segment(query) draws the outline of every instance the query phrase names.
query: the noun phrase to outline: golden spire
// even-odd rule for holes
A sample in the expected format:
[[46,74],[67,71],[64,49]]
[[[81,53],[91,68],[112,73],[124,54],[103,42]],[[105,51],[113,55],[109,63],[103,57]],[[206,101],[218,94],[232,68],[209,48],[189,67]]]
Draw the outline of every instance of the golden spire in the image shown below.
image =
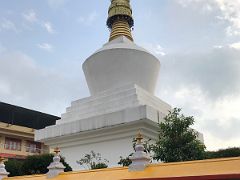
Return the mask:
[[54,150],[55,154],[58,155],[59,155],[60,151],[60,148],[59,147],[55,147]]
[[140,131],[139,131],[136,138],[137,142],[137,144],[141,144],[142,142],[143,137]]
[[110,41],[120,36],[125,36],[132,41],[133,41],[133,39],[131,33],[131,28],[133,27],[134,23],[134,21],[132,17],[132,10],[130,4],[130,0],[111,0],[111,4],[109,8],[108,13],[107,25],[111,32],[109,40]]
[[5,159],[6,158],[0,157],[0,164],[4,163]]

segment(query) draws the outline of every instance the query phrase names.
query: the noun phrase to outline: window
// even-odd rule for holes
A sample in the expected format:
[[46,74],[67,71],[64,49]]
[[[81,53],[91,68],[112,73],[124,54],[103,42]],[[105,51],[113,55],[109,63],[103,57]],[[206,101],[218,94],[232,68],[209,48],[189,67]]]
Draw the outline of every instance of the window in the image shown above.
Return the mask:
[[32,141],[27,141],[26,152],[35,153],[41,153],[41,143]]
[[5,149],[10,150],[21,151],[21,140],[20,139],[10,138],[6,137],[5,140]]

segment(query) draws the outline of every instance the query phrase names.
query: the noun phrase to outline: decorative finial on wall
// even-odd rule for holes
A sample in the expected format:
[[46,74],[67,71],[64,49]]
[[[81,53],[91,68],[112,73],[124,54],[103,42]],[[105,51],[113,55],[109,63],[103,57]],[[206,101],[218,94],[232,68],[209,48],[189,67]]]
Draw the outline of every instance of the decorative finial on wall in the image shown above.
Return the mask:
[[141,144],[142,142],[143,137],[140,131],[139,131],[136,138],[137,142],[137,144]]
[[47,177],[48,178],[52,178],[58,175],[62,172],[64,172],[65,167],[60,161],[61,158],[60,157],[59,152],[60,154],[60,150],[57,146],[54,150],[55,154],[53,158],[53,162],[47,167],[49,170],[47,174],[46,173]]
[[132,156],[130,156],[131,161],[132,159],[132,164],[129,165],[129,171],[143,171],[149,163],[151,158],[150,157],[145,151],[144,146],[142,142],[143,137],[141,133],[139,132],[136,138],[137,142],[136,141],[135,151]]
[[6,177],[8,176],[9,172],[6,171],[4,161],[6,160],[2,157],[0,157],[0,180],[1,180]]

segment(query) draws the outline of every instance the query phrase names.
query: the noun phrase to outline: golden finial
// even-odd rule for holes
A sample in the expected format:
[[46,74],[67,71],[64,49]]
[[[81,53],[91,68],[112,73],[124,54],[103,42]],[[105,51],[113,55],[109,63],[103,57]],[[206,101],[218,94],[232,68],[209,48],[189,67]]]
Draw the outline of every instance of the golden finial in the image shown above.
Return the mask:
[[5,158],[1,157],[0,158],[0,164],[2,164],[5,160]]
[[60,152],[60,149],[61,148],[58,147],[54,148],[54,151],[57,156]]
[[143,137],[140,131],[139,131],[136,138],[137,142],[137,144],[141,144],[142,142]]
[[130,4],[130,0],[111,0],[111,4],[109,8],[108,13],[107,25],[110,30],[111,28],[111,32],[109,40],[110,41],[120,36],[125,36],[132,41],[133,41],[133,39],[131,33],[131,28],[133,27],[134,23],[134,21],[132,17],[132,10]]

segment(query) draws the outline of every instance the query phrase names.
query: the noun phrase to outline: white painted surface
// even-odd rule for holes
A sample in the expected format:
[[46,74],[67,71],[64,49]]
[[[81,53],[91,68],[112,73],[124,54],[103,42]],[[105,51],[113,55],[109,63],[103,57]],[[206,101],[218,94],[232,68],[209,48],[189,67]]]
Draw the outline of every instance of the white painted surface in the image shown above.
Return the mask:
[[71,107],[67,109],[67,113],[63,114],[62,118],[59,120],[57,125],[50,126],[43,129],[35,132],[35,140],[39,141],[43,141],[46,139],[63,136],[89,130],[97,129],[130,122],[142,119],[148,119],[154,122],[157,122],[162,119],[168,112],[172,108],[167,104],[135,85],[130,85],[117,89],[109,90],[98,95],[73,102]]
[[93,150],[98,153],[101,153],[102,157],[107,159],[109,162],[109,167],[114,167],[118,166],[117,163],[120,159],[120,156],[126,157],[133,152],[132,141],[138,132],[140,130],[146,140],[150,138],[154,140],[157,138],[157,123],[155,123],[146,119],[141,120],[136,121],[109,127],[105,127],[100,129],[85,131],[74,134],[67,135],[48,139],[45,139],[44,142],[52,147],[52,148],[57,146],[61,148],[61,153],[66,159],[66,160],[74,170],[83,169],[75,162],[86,154]]
[[62,114],[61,120],[57,121],[57,124],[61,124],[69,122],[76,121],[83,119],[115,112],[129,108],[136,107],[142,105],[147,105],[153,107],[158,110],[162,114],[167,114],[170,109],[170,105],[162,101],[136,85],[130,84],[125,86],[104,91],[93,96],[75,101],[71,103],[71,107],[67,107],[66,113]]
[[122,36],[106,44],[99,50],[92,55],[85,61],[83,65],[83,69],[91,95],[96,95],[96,94],[105,90],[119,87],[123,86],[127,84],[136,84],[149,92],[149,93],[154,94],[156,84],[159,72],[160,67],[160,63],[158,59],[154,56],[144,49],[138,46],[123,36]]
[[63,162],[60,162],[61,159],[59,155],[58,154],[54,154],[56,155],[53,158],[53,162],[51,162],[49,166],[46,168],[49,170],[46,174],[47,178],[52,178],[57,176],[61,173],[65,171],[64,170],[66,167],[61,163]]
[[99,50],[87,59],[83,65],[83,68],[91,94],[92,96],[72,102],[56,125],[47,127],[41,130],[35,131],[35,140],[43,142],[53,148],[60,147],[62,154],[75,171],[81,167],[75,162],[92,150],[103,155],[102,157],[108,159],[110,167],[117,166],[117,162],[120,160],[120,156],[127,156],[133,152],[132,145],[132,140],[140,129],[143,135],[146,139],[150,138],[154,140],[158,138],[158,132],[157,123],[161,121],[171,108],[169,105],[153,95],[160,66],[158,59],[142,48],[138,46],[124,37],[120,37],[103,46],[103,48]]
[[9,172],[6,171],[4,162],[0,162],[0,180],[4,179],[5,178],[9,175]]
[[67,111],[57,125],[47,127],[41,130],[35,131],[35,140],[43,142],[53,148],[57,146],[61,148],[62,155],[66,157],[66,161],[76,170],[81,167],[75,162],[92,150],[96,152],[101,153],[103,157],[109,160],[109,167],[116,166],[120,156],[127,156],[133,151],[132,146],[132,141],[140,129],[145,138],[157,139],[158,135],[157,123],[163,120],[163,118],[171,108],[168,104],[155,97],[136,85],[129,85],[105,91],[97,95],[72,102],[71,107],[67,108]]

